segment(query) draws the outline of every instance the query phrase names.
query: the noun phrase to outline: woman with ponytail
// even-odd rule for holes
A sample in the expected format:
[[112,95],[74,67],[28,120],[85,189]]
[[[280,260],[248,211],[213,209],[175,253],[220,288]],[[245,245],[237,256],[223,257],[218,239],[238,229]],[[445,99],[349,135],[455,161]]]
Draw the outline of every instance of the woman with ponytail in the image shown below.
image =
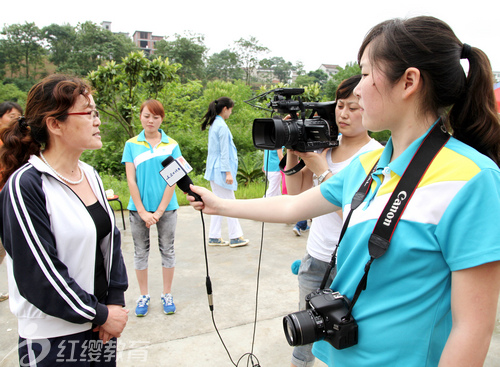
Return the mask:
[[126,271],[121,252],[120,234],[115,224],[113,211],[108,204],[101,179],[93,168],[79,160],[84,150],[101,148],[102,144],[99,129],[101,122],[89,86],[82,80],[61,75],[52,75],[42,80],[29,91],[25,115],[1,133],[0,138],[4,144],[0,151],[0,165],[3,169],[1,185],[5,184],[0,194],[0,235],[7,253],[10,309],[18,319],[19,345],[18,349],[20,365],[53,366],[57,365],[82,366],[116,366],[116,339],[121,335],[128,318],[124,300],[124,293],[128,285]]
[[[500,169],[500,121],[495,106],[491,67],[487,57],[481,50],[461,42],[446,23],[429,15],[412,18],[387,20],[371,29],[362,43],[358,56],[362,78],[354,90],[362,112],[362,124],[369,131],[391,130],[391,136],[384,149],[365,153],[354,159],[349,166],[317,187],[295,196],[282,196],[265,199],[226,201],[219,199],[203,188],[191,188],[203,199],[190,205],[206,213],[273,222],[288,223],[342,209],[347,225],[337,251],[337,274],[330,287],[354,302],[349,314],[357,321],[359,336],[356,344],[338,350],[324,340],[315,343],[312,353],[330,366],[483,366],[495,326],[500,289]],[[376,223],[391,229],[391,233],[381,237],[374,230]],[[399,185],[410,177],[417,186],[406,189]],[[466,76],[460,59],[469,60],[469,70]],[[395,213],[403,213],[397,222],[396,217]]]
[[[233,137],[225,121],[231,115],[234,104],[233,100],[227,97],[220,97],[210,103],[207,111],[202,120],[201,130],[205,131],[209,126],[208,153],[204,178],[209,181],[213,192],[219,197],[227,199],[235,199],[234,193],[237,188],[237,182],[236,178],[238,167],[238,162],[237,151],[233,141]],[[247,245],[249,241],[243,238],[243,232],[238,220],[234,218],[227,218],[229,237],[229,242],[222,239],[221,230],[222,216],[212,216],[210,224],[209,241],[209,245],[214,246],[222,246],[239,247]]]

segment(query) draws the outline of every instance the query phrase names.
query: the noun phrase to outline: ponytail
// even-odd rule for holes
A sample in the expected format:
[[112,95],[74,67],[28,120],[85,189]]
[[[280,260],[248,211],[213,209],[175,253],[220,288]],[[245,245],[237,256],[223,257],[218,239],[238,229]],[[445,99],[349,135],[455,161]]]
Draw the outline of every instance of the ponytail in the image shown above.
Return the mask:
[[455,138],[475,148],[475,149],[491,158],[496,164],[500,166],[500,120],[499,115],[496,109],[496,101],[493,88],[493,76],[490,63],[488,58],[484,52],[477,48],[472,48],[464,43],[464,50],[470,49],[461,55],[469,60],[469,72],[466,81],[466,87],[462,96],[453,106],[449,113],[449,123]]
[[202,131],[206,130],[207,126],[211,126],[215,119],[217,115],[221,113],[224,107],[229,108],[227,109],[234,107],[234,101],[227,97],[221,97],[211,102],[210,103],[208,109],[206,113],[202,119],[201,129]]
[[2,168],[2,173],[0,177],[0,188],[3,188],[8,178],[21,166],[26,163],[31,155],[40,153],[40,144],[33,139],[31,135],[31,130],[23,116],[17,121],[1,131],[0,138],[4,145],[0,147],[0,165]]

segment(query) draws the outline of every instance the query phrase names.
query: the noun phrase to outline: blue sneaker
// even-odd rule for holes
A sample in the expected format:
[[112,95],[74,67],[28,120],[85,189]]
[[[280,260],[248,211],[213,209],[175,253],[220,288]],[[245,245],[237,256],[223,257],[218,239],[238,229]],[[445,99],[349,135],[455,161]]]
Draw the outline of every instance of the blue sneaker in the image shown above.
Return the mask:
[[141,295],[137,301],[137,305],[135,311],[135,315],[138,317],[143,317],[147,315],[150,301],[150,296],[148,295]]
[[249,240],[242,237],[240,237],[231,239],[230,238],[229,247],[233,248],[236,247],[246,246],[249,242]]
[[305,226],[307,227],[302,229],[298,226],[296,224],[293,228],[293,232],[298,236],[301,236],[303,231],[304,233],[310,229],[310,226],[308,225]]
[[176,310],[175,304],[174,304],[172,295],[169,293],[166,294],[161,296],[161,298],[163,305],[163,309],[165,314],[173,314],[177,311]]

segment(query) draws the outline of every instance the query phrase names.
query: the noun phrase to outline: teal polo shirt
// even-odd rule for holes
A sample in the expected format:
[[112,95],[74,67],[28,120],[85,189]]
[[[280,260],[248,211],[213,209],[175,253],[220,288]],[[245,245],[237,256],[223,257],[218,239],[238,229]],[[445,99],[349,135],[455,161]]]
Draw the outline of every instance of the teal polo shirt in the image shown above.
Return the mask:
[[[163,169],[162,162],[169,156],[176,158],[181,157],[181,152],[177,142],[165,134],[160,128],[161,140],[157,146],[153,147],[146,141],[144,130],[138,135],[128,140],[125,145],[121,163],[129,162],[134,164],[136,171],[136,179],[143,205],[148,212],[152,212],[156,211],[162,199],[167,184],[159,172]],[[179,208],[175,191],[166,210],[175,210]],[[128,210],[137,211],[137,209],[131,197],[127,208]]]

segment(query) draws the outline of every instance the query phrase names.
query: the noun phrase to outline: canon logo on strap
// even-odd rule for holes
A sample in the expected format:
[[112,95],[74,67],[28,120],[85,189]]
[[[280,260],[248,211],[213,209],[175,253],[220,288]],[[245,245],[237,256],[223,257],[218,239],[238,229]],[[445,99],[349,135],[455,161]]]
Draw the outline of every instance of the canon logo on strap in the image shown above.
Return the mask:
[[407,194],[406,191],[400,191],[391,206],[384,219],[383,224],[383,225],[388,226],[390,226],[391,222],[402,203],[407,198]]

